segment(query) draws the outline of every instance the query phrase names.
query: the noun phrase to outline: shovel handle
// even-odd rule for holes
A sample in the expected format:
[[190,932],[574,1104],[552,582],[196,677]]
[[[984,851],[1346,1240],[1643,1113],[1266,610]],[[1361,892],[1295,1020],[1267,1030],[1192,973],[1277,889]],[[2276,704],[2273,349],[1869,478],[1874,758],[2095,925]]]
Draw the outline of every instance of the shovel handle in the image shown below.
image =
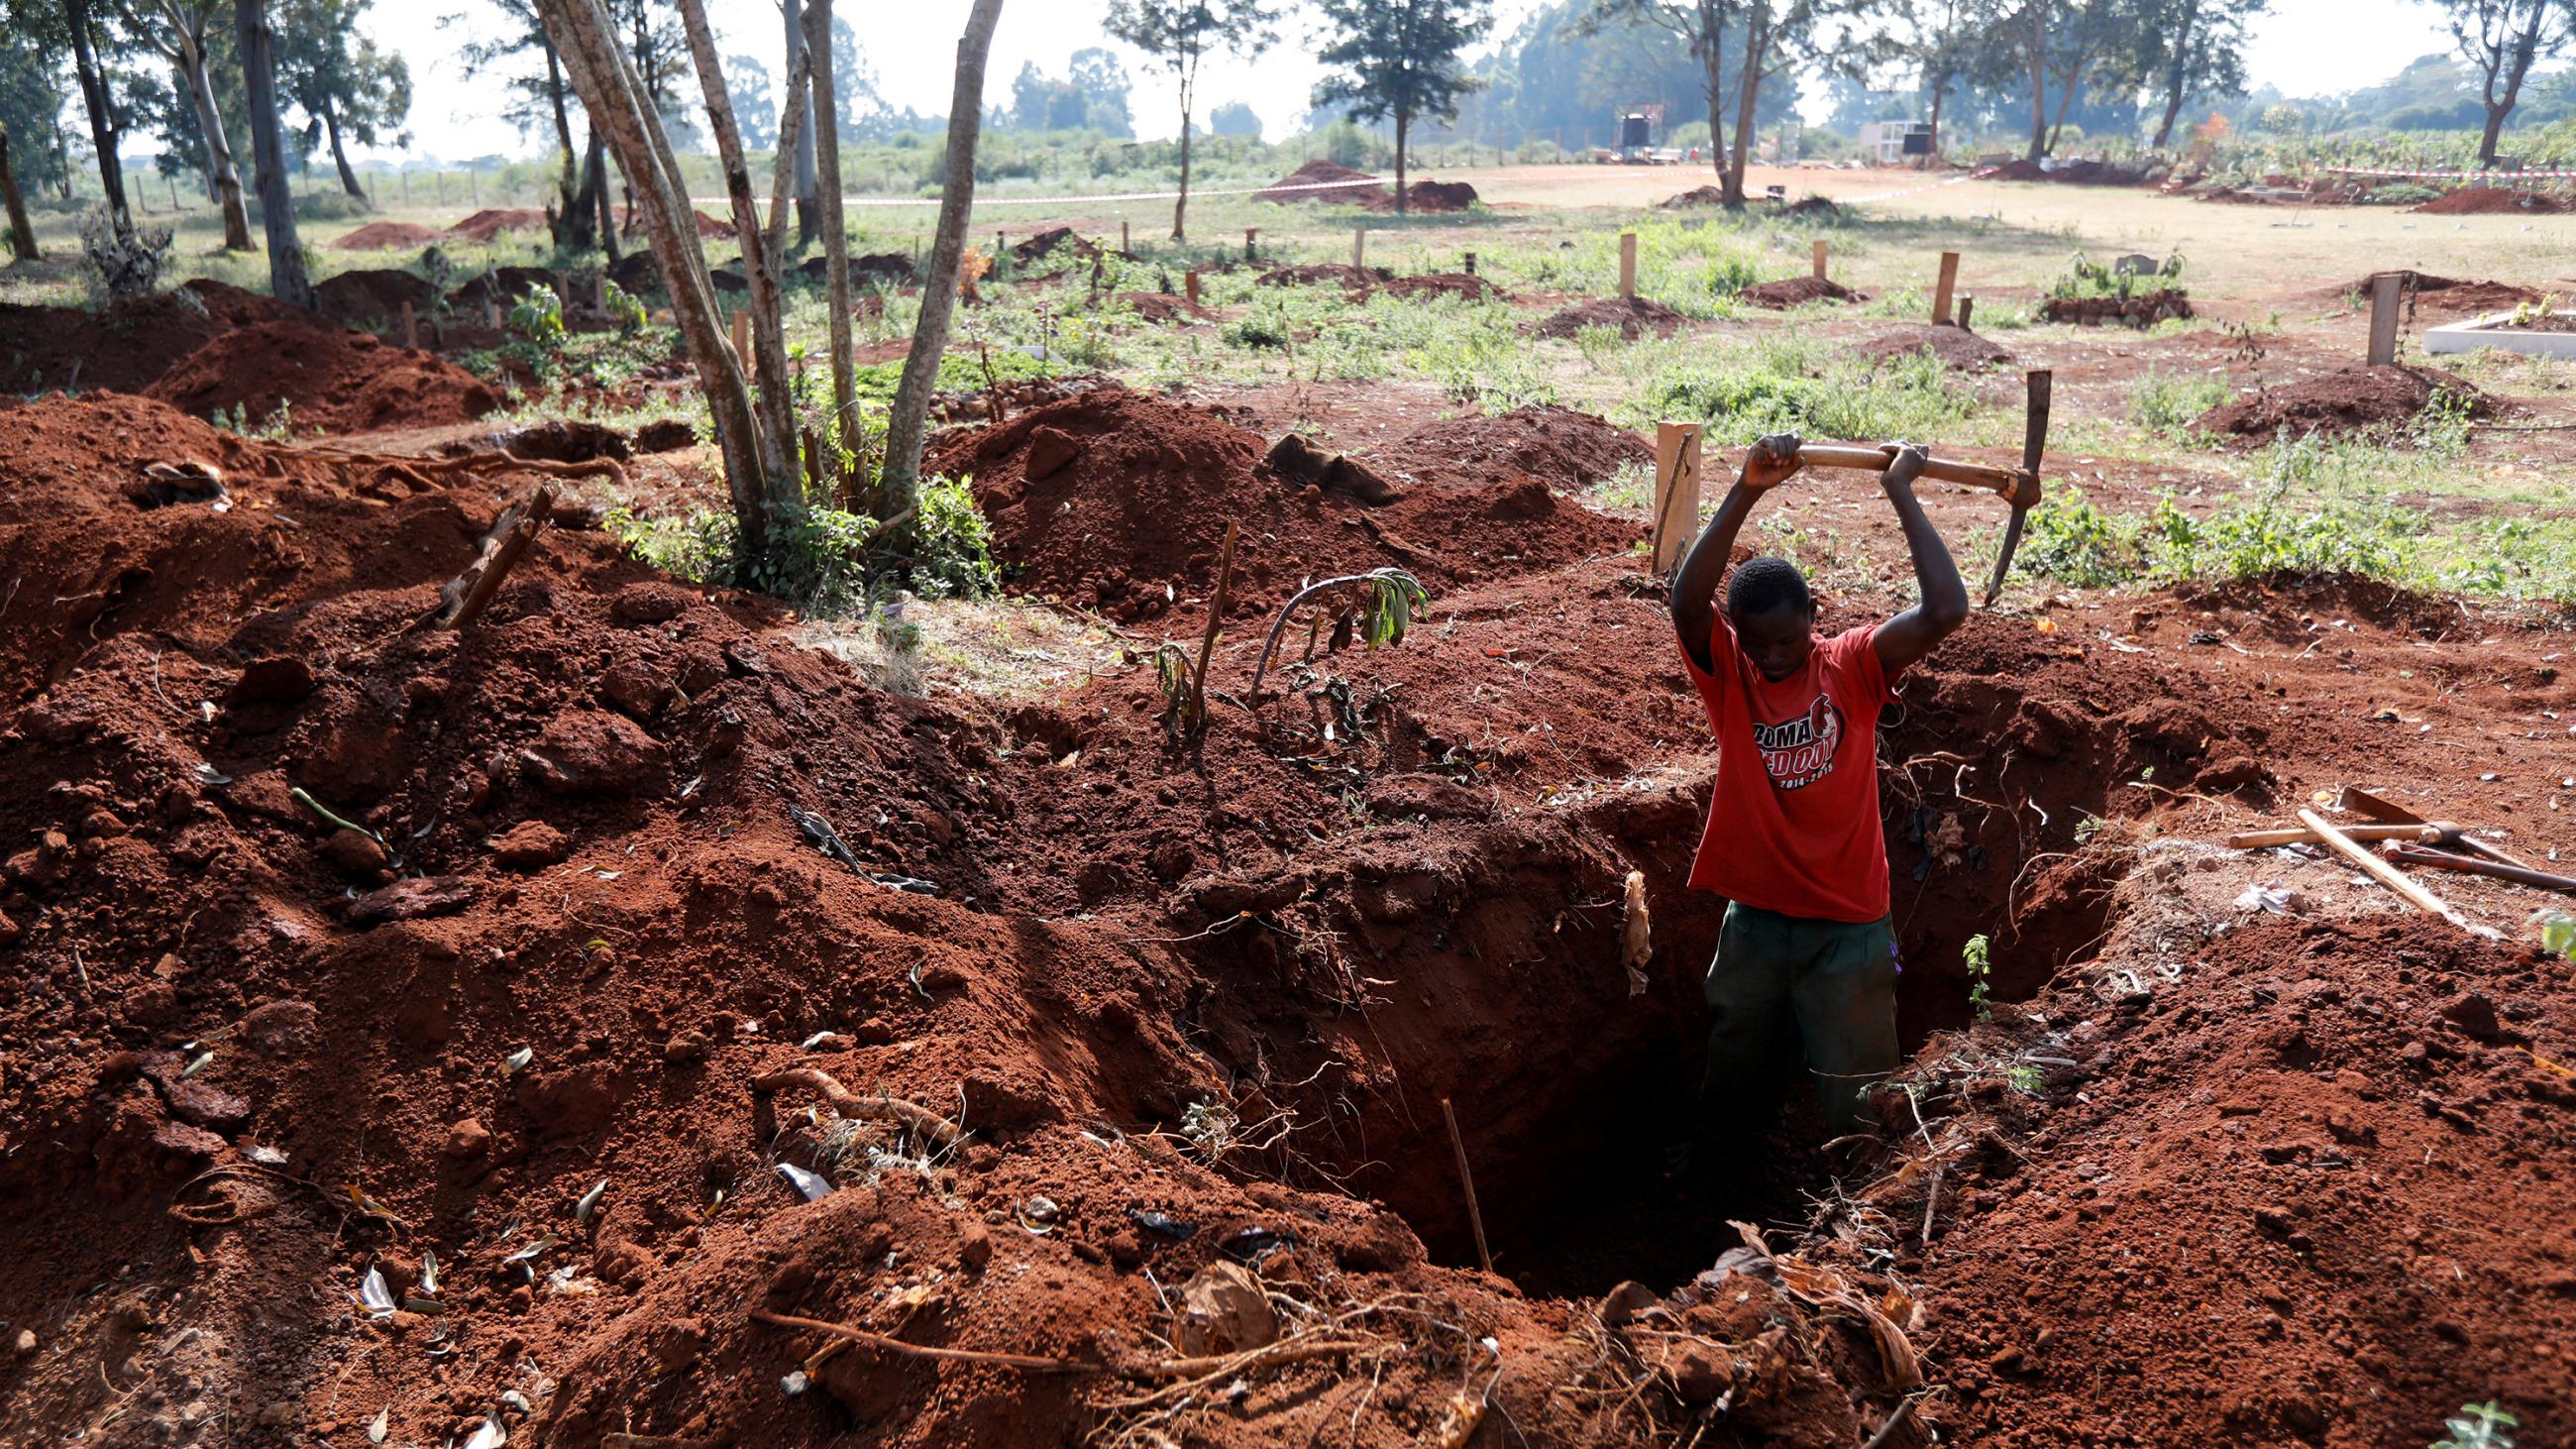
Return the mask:
[[[1919,476],[1992,490],[2017,507],[2025,507],[2038,498],[2039,486],[2036,476],[2022,469],[1933,458],[1926,463]],[[1893,444],[1874,447],[1806,444],[1799,449],[1800,462],[1810,467],[1884,471],[1897,452]]]

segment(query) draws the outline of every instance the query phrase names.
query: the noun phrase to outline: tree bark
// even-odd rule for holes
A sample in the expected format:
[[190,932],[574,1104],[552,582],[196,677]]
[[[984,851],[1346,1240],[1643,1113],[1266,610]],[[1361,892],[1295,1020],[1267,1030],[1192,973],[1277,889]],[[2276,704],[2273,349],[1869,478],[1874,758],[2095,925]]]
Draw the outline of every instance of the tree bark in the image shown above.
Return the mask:
[[1738,79],[1736,128],[1728,172],[1722,187],[1722,204],[1739,208],[1747,203],[1747,177],[1759,95],[1771,34],[1771,18],[1767,4],[1756,4],[1748,8],[1744,58]]
[[89,0],[65,0],[64,9],[73,46],[76,72],[105,195],[111,225],[119,237],[129,235],[133,228],[118,153],[120,137],[105,77],[92,44]]
[[266,0],[234,0],[239,53],[252,132],[256,183],[262,206],[272,291],[279,301],[310,311],[315,303],[297,232],[289,181],[283,162],[273,63],[273,33],[266,11]]
[[[808,65],[811,79],[821,229],[827,273],[830,360],[833,395],[832,434],[852,454],[851,434],[858,426],[855,386],[854,345],[843,184],[838,152],[837,80],[829,38],[831,0],[807,0],[805,15]],[[880,500],[871,500],[870,514],[881,521],[893,517]],[[922,308],[926,318],[932,304],[926,290]]]
[[1716,0],[1700,0],[1700,39],[1702,43],[1704,67],[1704,84],[1711,132],[1710,159],[1721,185],[1725,184],[1727,169],[1726,127],[1723,115],[1723,73],[1724,33],[1723,15]]
[[1191,156],[1192,113],[1197,55],[1193,51],[1179,68],[1181,106],[1179,195],[1176,201],[1171,241],[1180,242],[1185,241],[1185,215],[1188,198]]
[[1943,75],[1936,83],[1933,90],[1929,119],[1931,131],[1931,151],[1918,169],[1925,169],[1939,160],[1942,154],[1940,125],[1944,99],[1949,82],[1947,77]]
[[975,156],[980,129],[985,65],[1003,0],[975,0],[958,47],[940,215],[923,285],[920,317],[892,405],[880,491],[880,517],[908,519],[895,532],[894,547],[908,551],[913,533],[908,511],[915,507],[927,412],[954,307],[965,234],[973,202]]
[[206,150],[208,191],[220,210],[225,231],[224,250],[249,251],[252,247],[239,173],[224,127],[222,113],[212,90],[204,48],[206,11],[183,14],[170,0],[160,0],[161,13],[172,29],[171,43],[163,47],[183,76],[198,117]]
[[746,381],[727,344],[692,211],[676,179],[677,167],[651,102],[633,73],[597,0],[538,0],[538,10],[594,125],[604,134],[631,186],[633,197],[713,417],[737,525],[737,580],[755,586],[764,578],[770,555],[770,521],[774,500],[801,497],[796,479],[764,473],[761,430]]
[[804,120],[810,115],[811,76],[808,54],[802,49],[791,59],[783,101],[777,147],[774,153],[771,198],[766,233],[766,255],[783,263],[787,254],[785,227],[795,175],[795,156],[806,140]]
[[2198,4],[2184,5],[2179,34],[2172,38],[2172,56],[2167,72],[2165,105],[2150,149],[2161,150],[2167,147],[2184,101],[2191,67],[2192,48],[2196,42],[2195,30],[2201,17]]
[[2054,0],[2029,0],[2031,35],[2029,43],[2028,63],[2032,92],[2032,126],[2026,159],[2036,164],[2045,154],[2047,148],[2046,115],[2043,97],[2045,86],[2047,25],[2047,7]]
[[[2488,69],[2481,98],[2486,111],[2478,158],[2482,168],[2492,168],[2496,162],[2502,126],[2518,102],[2518,94],[2538,50],[2539,37],[2548,20],[2551,8],[2547,0],[2530,0],[2530,20],[2521,35],[2511,37],[2509,44],[2497,57],[2501,64]],[[2501,100],[2494,94],[2499,70],[2503,73],[2505,89]]]
[[792,452],[796,431],[782,327],[781,283],[772,257],[768,254],[739,133],[714,39],[706,18],[704,0],[679,0],[679,8],[694,62],[698,72],[737,230],[752,319],[750,330],[764,445],[762,465],[771,478],[798,473]]
[[0,201],[4,201],[10,233],[11,250],[15,261],[32,261],[40,259],[40,251],[19,189],[9,148],[10,137],[5,128],[0,128]]
[[1408,137],[1411,118],[1407,110],[1400,108],[1395,112],[1396,153],[1395,209],[1398,217],[1407,213],[1406,189]]
[[321,108],[321,118],[324,123],[329,147],[339,179],[346,194],[363,203],[371,201],[355,173],[346,155],[336,117],[336,108],[326,99]]
[[609,167],[603,138],[598,127],[594,124],[589,130],[584,197],[595,214],[594,226],[598,243],[611,266],[620,259],[622,244],[615,222],[610,197]]
[[[814,92],[808,87],[804,123],[798,130],[794,151],[795,204],[798,220],[798,232],[795,249],[799,254],[811,246],[820,234],[815,129],[811,112]],[[803,64],[809,77],[813,74],[813,63],[809,56],[800,0],[781,0],[787,32],[787,58],[791,75]],[[829,53],[828,30],[824,48]],[[782,117],[782,137],[786,123]]]

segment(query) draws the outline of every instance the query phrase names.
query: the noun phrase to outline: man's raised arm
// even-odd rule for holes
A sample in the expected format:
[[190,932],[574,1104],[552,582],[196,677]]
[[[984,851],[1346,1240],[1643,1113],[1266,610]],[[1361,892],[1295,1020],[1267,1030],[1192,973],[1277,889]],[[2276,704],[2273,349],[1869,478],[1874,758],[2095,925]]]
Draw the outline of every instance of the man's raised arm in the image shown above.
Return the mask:
[[1735,485],[1728,492],[1707,527],[1681,561],[1670,588],[1670,606],[1677,633],[1686,652],[1704,673],[1714,668],[1708,647],[1715,619],[1717,588],[1725,573],[1738,534],[1759,495],[1797,472],[1801,465],[1798,454],[1800,439],[1794,433],[1765,437],[1756,442]]
[[1920,660],[1965,622],[1970,610],[1969,597],[1950,552],[1923,511],[1912,486],[1929,456],[1921,447],[1901,444],[1881,483],[1900,519],[1915,567],[1920,601],[1879,627],[1871,638],[1885,674],[1891,677]]

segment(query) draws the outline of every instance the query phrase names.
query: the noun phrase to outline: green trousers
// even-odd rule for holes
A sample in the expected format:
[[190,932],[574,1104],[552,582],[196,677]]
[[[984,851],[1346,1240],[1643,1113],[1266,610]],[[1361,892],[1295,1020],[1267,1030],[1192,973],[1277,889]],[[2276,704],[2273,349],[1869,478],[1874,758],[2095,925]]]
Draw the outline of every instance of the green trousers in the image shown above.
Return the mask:
[[1759,1131],[1777,1103],[1792,1051],[1802,1042],[1807,1067],[1818,1083],[1829,1128],[1837,1136],[1861,1129],[1862,1095],[1899,1065],[1894,996],[1896,962],[1889,918],[1861,925],[1799,918],[1731,903],[1724,918],[1718,952],[1706,978],[1705,996],[1713,1017],[1703,1088],[1705,1120],[1712,1138],[1744,1137]]

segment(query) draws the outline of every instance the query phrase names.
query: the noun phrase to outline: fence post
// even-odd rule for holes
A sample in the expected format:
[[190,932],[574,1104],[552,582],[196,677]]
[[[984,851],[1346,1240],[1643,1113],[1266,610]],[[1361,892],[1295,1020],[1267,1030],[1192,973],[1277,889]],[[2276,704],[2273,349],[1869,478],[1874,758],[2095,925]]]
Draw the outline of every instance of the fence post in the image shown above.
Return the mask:
[[1632,299],[1636,296],[1637,236],[1632,231],[1620,236],[1620,297],[1624,300]]
[[1702,453],[1702,425],[1666,422],[1658,425],[1655,449],[1656,494],[1652,541],[1653,570],[1660,574],[1674,566],[1697,524]]
[[2396,346],[2401,307],[2402,276],[2395,272],[2380,272],[2372,278],[2373,298],[2366,364],[2373,366],[2391,365],[2396,361]]
[[1941,255],[1933,305],[1933,325],[1946,325],[1953,321],[1953,298],[1960,261],[1960,253],[1944,251]]

